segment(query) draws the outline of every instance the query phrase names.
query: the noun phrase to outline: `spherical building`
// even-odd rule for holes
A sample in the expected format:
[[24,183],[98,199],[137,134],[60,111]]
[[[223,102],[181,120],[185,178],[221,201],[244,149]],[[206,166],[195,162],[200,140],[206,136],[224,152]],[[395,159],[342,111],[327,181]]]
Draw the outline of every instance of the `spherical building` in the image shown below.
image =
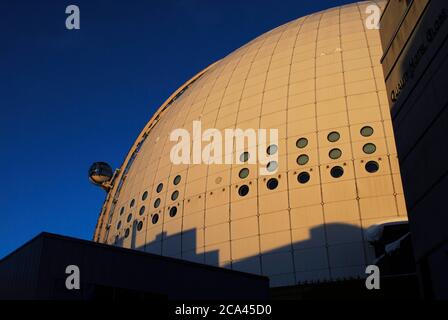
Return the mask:
[[[272,287],[311,281],[336,279],[365,275],[365,265],[373,263],[374,253],[366,238],[366,228],[381,222],[407,218],[380,58],[382,53],[378,30],[366,28],[366,7],[373,2],[362,2],[331,9],[300,18],[262,35],[201,72],[176,91],[157,111],[140,134],[115,177],[99,218],[94,237],[97,241],[172,257],[270,276]],[[176,143],[169,138],[174,129],[183,128],[191,132],[193,121],[200,121],[202,129],[251,128],[277,128],[279,137],[274,153],[278,153],[277,172],[269,176],[259,174],[259,164],[242,163],[226,164],[173,164],[169,154]],[[236,157],[245,150],[235,150]],[[382,8],[386,2],[380,1],[378,5]]]

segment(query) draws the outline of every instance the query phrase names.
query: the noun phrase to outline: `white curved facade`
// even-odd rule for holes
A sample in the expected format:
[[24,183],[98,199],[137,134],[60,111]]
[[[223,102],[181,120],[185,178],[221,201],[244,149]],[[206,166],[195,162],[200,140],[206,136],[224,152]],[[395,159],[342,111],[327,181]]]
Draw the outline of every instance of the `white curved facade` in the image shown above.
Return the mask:
[[[95,240],[163,255],[270,276],[272,286],[289,285],[306,281],[345,278],[364,274],[365,266],[373,260],[372,250],[365,240],[364,230],[374,224],[388,219],[405,218],[406,212],[380,58],[382,52],[378,30],[367,30],[365,24],[365,10],[370,1],[330,9],[297,19],[262,35],[206,69],[180,89],[159,109],[139,136],[127,157],[106,200],[95,233]],[[173,165],[170,160],[170,151],[174,144],[168,137],[176,127],[191,130],[194,119],[201,121],[203,129],[210,128],[275,128],[279,130],[279,168],[273,177],[259,176],[257,164],[211,165]],[[279,184],[273,191],[267,188],[267,180],[274,177]],[[331,171],[335,167],[343,168],[342,177],[332,177]],[[249,188],[249,193],[242,197],[237,191],[243,184]],[[241,168],[249,168],[249,175],[243,179],[238,176]],[[298,176],[304,172],[310,177],[305,183],[299,183]],[[179,192],[176,200],[170,199],[175,191]],[[379,0],[381,8],[386,3]]]

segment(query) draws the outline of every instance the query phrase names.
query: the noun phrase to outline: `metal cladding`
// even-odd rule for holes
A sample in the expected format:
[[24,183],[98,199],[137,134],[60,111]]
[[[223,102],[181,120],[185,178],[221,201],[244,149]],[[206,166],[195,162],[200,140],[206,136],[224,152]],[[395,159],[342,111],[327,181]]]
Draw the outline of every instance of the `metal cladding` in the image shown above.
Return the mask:
[[[388,103],[380,60],[382,49],[378,30],[366,28],[366,8],[373,2],[362,2],[326,10],[294,20],[260,36],[209,67],[184,85],[163,104],[140,134],[125,160],[104,205],[94,237],[97,241],[173,257],[269,276],[273,287],[304,282],[365,276],[365,267],[375,259],[373,249],[367,242],[364,231],[374,224],[407,218]],[[203,131],[209,128],[278,129],[278,144],[274,147],[278,157],[275,175],[259,175],[259,164],[172,164],[170,152],[176,142],[170,141],[170,132],[181,127],[191,133],[193,121],[200,121]],[[244,150],[235,150],[235,156],[244,158]],[[377,1],[379,7],[384,7],[385,1]]]

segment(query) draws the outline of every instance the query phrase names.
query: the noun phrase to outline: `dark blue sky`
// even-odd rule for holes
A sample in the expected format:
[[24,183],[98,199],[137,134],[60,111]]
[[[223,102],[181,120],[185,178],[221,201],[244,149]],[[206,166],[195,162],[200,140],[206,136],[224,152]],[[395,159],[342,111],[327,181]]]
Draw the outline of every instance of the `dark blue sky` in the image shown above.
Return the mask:
[[[91,239],[105,193],[88,182],[87,170],[92,161],[107,161],[115,168],[119,166],[137,135],[155,110],[171,93],[197,72],[264,32],[298,17],[317,11],[353,1],[317,0],[146,0],[101,0],[44,1],[0,0],[0,170],[0,258],[43,230],[87,239]],[[65,7],[71,4],[79,5],[81,13],[81,30],[70,31],[65,28]]]

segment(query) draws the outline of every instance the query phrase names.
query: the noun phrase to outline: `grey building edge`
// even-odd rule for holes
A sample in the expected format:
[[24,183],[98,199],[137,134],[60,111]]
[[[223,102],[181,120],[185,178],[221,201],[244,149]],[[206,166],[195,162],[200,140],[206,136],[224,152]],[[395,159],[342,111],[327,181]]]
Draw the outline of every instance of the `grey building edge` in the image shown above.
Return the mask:
[[408,214],[414,252],[422,293],[425,298],[448,299],[448,217],[446,213],[446,195],[448,191],[448,146],[444,140],[448,131],[448,92],[446,88],[448,80],[448,2],[441,0],[427,0],[409,1],[389,1],[382,16],[380,33],[385,50],[382,60],[389,100]]
[[[0,260],[0,300],[90,300],[94,299],[117,300],[132,299],[143,300],[166,299],[204,299],[265,300],[269,298],[269,279],[266,277],[147,253],[44,232],[40,234],[7,256]],[[80,273],[80,290],[70,290],[66,289],[66,279],[71,275],[66,273],[66,268],[71,265],[78,266]]]

